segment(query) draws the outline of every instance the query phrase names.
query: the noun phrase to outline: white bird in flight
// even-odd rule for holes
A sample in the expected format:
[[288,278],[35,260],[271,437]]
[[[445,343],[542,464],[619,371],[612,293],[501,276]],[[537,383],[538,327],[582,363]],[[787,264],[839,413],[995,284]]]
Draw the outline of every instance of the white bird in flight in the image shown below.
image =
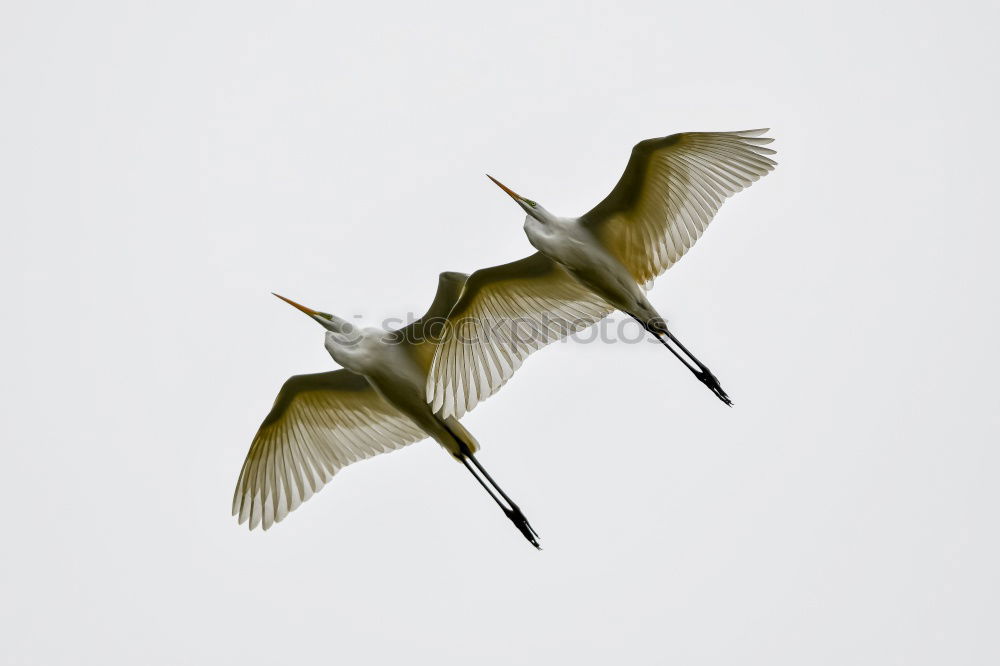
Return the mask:
[[291,377],[286,381],[252,442],[237,483],[231,510],[241,524],[249,520],[250,530],[262,523],[265,530],[279,521],[327,483],[345,465],[431,437],[467,468],[530,543],[539,549],[538,536],[517,505],[502,490],[474,456],[480,445],[455,417],[434,414],[424,398],[428,370],[445,316],[454,304],[468,276],[449,272],[440,274],[438,290],[430,308],[422,318],[397,331],[359,327],[330,314],[316,311],[274,294],[313,318],[326,329],[325,348],[343,370]]
[[617,309],[636,319],[727,405],[732,404],[714,375],[676,339],[642,290],[683,256],[700,237],[725,199],[755,182],[774,168],[765,129],[731,132],[692,132],[645,140],[636,145],[617,185],[595,208],[580,217],[558,217],[534,201],[520,195],[491,177],[527,214],[523,229],[537,252],[521,260],[476,271],[469,278],[450,315],[427,378],[426,396],[434,411],[446,417],[460,416],[500,389],[529,354],[552,342],[595,323]]

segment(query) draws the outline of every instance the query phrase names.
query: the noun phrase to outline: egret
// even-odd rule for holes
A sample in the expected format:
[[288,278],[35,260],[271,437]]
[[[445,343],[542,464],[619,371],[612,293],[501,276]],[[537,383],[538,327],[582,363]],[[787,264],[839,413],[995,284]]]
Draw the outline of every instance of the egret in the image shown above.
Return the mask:
[[325,348],[343,370],[295,376],[286,381],[253,440],[238,479],[231,509],[241,524],[249,520],[250,530],[262,523],[265,530],[282,519],[321,488],[344,466],[383,452],[395,450],[430,436],[466,467],[529,542],[539,549],[538,536],[519,508],[497,484],[474,455],[480,445],[455,417],[436,416],[423,398],[426,378],[443,320],[455,302],[468,276],[450,271],[440,275],[437,293],[426,315],[400,330],[388,331],[377,328],[361,328],[330,314],[314,310],[275,294],[325,327]]
[[729,132],[692,132],[645,140],[635,145],[621,178],[610,193],[590,211],[579,217],[560,217],[488,176],[527,213],[523,229],[537,252],[521,260],[476,271],[470,276],[450,315],[427,378],[427,400],[440,415],[458,417],[495,392],[509,379],[527,356],[543,346],[597,322],[616,309],[628,314],[654,336],[727,406],[732,403],[714,374],[681,344],[643,293],[655,279],[681,258],[700,237],[725,199],[755,182],[775,168],[765,129]]

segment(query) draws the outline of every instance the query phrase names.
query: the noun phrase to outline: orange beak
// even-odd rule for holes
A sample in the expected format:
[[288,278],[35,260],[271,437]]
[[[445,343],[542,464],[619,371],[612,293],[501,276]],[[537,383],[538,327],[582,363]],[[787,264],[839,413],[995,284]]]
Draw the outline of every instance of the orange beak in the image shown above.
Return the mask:
[[524,199],[515,192],[504,185],[496,179],[491,176],[487,174],[488,178],[516,201],[520,201]]
[[278,294],[272,292],[272,296],[273,295],[291,305],[306,314],[310,316],[322,316],[322,313],[320,313],[307,307],[293,301]]

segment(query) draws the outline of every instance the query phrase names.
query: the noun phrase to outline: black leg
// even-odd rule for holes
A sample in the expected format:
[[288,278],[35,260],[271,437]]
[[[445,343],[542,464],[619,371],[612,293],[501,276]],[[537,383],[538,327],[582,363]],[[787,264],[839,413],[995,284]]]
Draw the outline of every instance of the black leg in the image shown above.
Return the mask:
[[[722,388],[718,380],[708,368],[697,361],[697,359],[684,350],[688,357],[692,359],[697,367],[693,366],[686,360],[661,336],[657,334],[657,339],[673,353],[692,373],[701,382],[707,387],[723,402],[729,406],[733,405],[732,401]],[[678,341],[671,335],[668,332],[666,335],[674,342],[683,348]]]
[[[723,402],[729,406],[733,406],[732,402],[713,373],[692,354],[687,349],[663,324],[654,328],[633,315],[630,315],[652,334],[677,358],[690,370],[695,377],[707,387]],[[678,346],[680,352],[671,345],[668,339]]]
[[[464,450],[461,459],[465,466],[527,540],[538,549],[542,550],[538,540],[538,534],[529,523],[519,508],[496,483],[471,452]],[[485,476],[486,481],[477,473],[476,468]]]

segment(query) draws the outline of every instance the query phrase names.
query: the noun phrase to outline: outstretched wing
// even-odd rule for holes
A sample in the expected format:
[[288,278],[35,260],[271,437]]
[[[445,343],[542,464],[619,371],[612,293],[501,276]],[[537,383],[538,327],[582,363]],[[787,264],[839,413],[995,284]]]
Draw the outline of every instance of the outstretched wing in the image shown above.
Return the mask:
[[265,530],[282,519],[326,484],[337,471],[350,464],[377,454],[394,450],[425,438],[426,434],[404,414],[383,400],[363,376],[345,370],[294,376],[283,385],[270,412],[264,420],[254,438],[238,479],[232,509],[241,524],[248,521],[251,530],[262,522]]
[[512,375],[528,355],[548,344],[589,326],[609,314],[614,309],[596,295],[581,285],[559,265],[539,252],[518,261],[477,271],[469,277],[461,296],[449,315],[443,337],[437,347],[427,380],[427,401],[444,417],[453,416],[459,418],[481,401],[494,394]]
[[611,193],[593,209],[581,218],[581,223],[590,228],[598,238],[629,270],[638,283],[647,283],[664,272],[684,255],[703,233],[725,199],[747,187],[773,169],[776,163],[767,156],[776,152],[763,146],[774,139],[761,137],[767,129],[731,132],[691,132],[642,141],[634,147],[624,173]]

